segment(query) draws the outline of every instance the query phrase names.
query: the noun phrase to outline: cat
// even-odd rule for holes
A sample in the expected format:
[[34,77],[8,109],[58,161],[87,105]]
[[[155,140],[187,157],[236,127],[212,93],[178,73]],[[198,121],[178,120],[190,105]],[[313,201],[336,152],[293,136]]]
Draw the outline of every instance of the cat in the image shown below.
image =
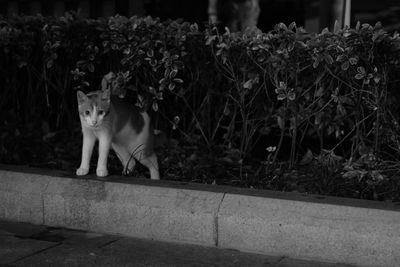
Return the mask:
[[77,91],[78,107],[83,136],[82,154],[80,167],[76,170],[76,174],[80,176],[88,174],[91,157],[96,140],[99,140],[99,153],[96,172],[96,176],[103,177],[108,176],[107,161],[110,148],[113,149],[123,165],[123,174],[126,175],[132,172],[135,165],[135,159],[148,168],[150,172],[150,178],[154,180],[160,179],[157,156],[154,151],[154,140],[155,138],[149,115],[145,112],[141,112],[139,108],[126,102],[125,100],[111,94],[112,88],[107,87],[108,80],[114,76],[110,73],[103,78],[102,85],[102,90],[96,91],[86,94],[81,91]]

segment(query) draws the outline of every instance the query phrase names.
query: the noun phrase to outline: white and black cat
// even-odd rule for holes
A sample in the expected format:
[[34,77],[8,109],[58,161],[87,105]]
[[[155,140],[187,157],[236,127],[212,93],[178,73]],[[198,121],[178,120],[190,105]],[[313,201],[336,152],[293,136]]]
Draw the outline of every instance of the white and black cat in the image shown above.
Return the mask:
[[111,95],[112,88],[105,86],[113,75],[111,72],[103,78],[102,84],[104,89],[86,94],[80,91],[77,92],[78,106],[83,135],[82,156],[80,166],[75,173],[80,176],[88,174],[91,157],[96,140],[99,140],[99,154],[96,172],[97,176],[103,177],[108,175],[107,163],[110,147],[115,151],[123,166],[123,174],[127,174],[131,172],[136,164],[134,158],[148,168],[149,168],[151,179],[157,180],[160,179],[157,157],[154,151],[154,134],[149,115],[145,112],[141,112],[139,108],[115,96]]

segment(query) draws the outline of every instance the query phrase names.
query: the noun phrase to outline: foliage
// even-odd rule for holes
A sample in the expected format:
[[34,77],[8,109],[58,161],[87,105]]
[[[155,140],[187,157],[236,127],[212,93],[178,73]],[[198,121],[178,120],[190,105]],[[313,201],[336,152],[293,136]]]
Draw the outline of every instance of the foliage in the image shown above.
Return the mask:
[[[0,87],[1,129],[7,129],[1,137],[0,150],[3,159],[10,149],[6,147],[5,140],[15,135],[15,129],[40,129],[40,136],[47,136],[66,128],[72,133],[78,128],[76,111],[75,90],[97,90],[103,75],[111,71],[117,73],[114,83],[118,85],[115,94],[123,96],[151,113],[157,128],[164,129],[173,140],[192,148],[181,152],[176,145],[165,158],[184,161],[188,171],[182,174],[201,173],[207,157],[217,163],[211,165],[211,173],[225,165],[242,185],[287,190],[292,180],[289,176],[302,177],[302,169],[307,168],[314,182],[302,187],[309,192],[382,199],[392,194],[399,184],[396,178],[400,153],[399,126],[398,87],[400,39],[397,34],[391,35],[382,30],[381,25],[358,24],[353,28],[324,29],[321,33],[308,33],[293,23],[288,26],[281,23],[268,33],[253,29],[239,33],[221,32],[211,24],[202,32],[197,25],[178,20],[162,22],[158,19],[114,16],[107,19],[89,20],[68,13],[62,18],[32,17],[16,17],[9,19],[0,19]],[[180,170],[170,161],[166,160],[167,170]],[[193,152],[193,148],[202,147],[202,157]]]

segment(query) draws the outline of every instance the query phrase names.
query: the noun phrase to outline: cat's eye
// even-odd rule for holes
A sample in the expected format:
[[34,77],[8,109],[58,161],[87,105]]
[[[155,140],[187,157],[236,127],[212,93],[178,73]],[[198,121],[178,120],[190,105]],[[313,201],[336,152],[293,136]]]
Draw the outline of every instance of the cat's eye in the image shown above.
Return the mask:
[[90,111],[87,110],[83,113],[87,116],[90,115]]
[[103,115],[104,113],[104,111],[103,110],[99,110],[98,113],[99,115]]

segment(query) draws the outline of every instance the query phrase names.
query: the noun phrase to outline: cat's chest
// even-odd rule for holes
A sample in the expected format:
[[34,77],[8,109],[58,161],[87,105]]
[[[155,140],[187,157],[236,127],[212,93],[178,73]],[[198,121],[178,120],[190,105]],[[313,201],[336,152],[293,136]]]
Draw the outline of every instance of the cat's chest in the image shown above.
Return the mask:
[[92,129],[92,131],[93,135],[97,138],[95,139],[112,139],[112,135],[111,131],[103,129]]

